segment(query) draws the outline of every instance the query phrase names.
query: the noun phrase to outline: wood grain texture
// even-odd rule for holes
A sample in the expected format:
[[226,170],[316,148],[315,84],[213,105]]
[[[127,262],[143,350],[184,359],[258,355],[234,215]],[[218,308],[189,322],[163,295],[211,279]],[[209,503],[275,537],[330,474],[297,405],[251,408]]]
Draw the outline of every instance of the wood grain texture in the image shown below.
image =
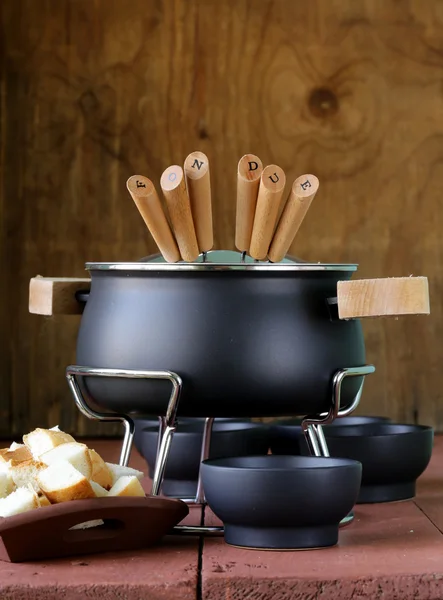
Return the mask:
[[440,3],[412,0],[376,2],[305,0],[200,0],[64,1],[4,0],[1,5],[0,257],[2,276],[0,391],[0,434],[58,423],[75,432],[101,434],[120,432],[120,428],[87,421],[74,407],[64,376],[65,365],[75,362],[75,339],[79,320],[69,317],[43,318],[27,313],[29,279],[37,274],[84,278],[84,261],[136,260],[157,249],[135,207],[131,212],[124,182],[134,173],[143,173],[157,183],[166,166],[180,163],[197,148],[210,160],[215,248],[234,249],[237,163],[242,155],[254,152],[265,164],[280,164],[291,182],[303,173],[315,173],[323,186],[289,251],[309,261],[359,262],[358,278],[420,275],[429,276],[432,312],[429,318],[375,319],[364,323],[368,362],[376,364],[377,372],[367,379],[359,413],[388,415],[396,419],[434,425],[443,430],[443,305],[439,301],[443,291],[443,213],[441,209],[443,146],[443,16]]
[[36,277],[30,280],[29,291],[29,304],[28,308],[30,313],[46,316],[51,316],[59,314],[66,315],[80,315],[83,311],[82,305],[76,300],[75,295],[77,291],[90,289],[90,278],[58,278]]
[[[210,600],[254,598],[254,600],[284,600],[289,599],[346,600],[383,598],[409,600],[429,600],[440,597],[442,560],[436,548],[443,547],[443,436],[436,436],[430,464],[417,483],[417,496],[413,501],[392,503],[359,505],[354,508],[355,518],[351,526],[340,529],[338,545],[333,548],[298,552],[259,551],[233,548],[216,538],[206,539],[203,548],[202,573],[202,598]],[[205,512],[205,525],[220,525],[219,520],[208,507]]]
[[338,313],[340,319],[410,315],[429,315],[430,310],[429,287],[427,277],[395,277],[391,278],[385,278],[345,281],[338,282],[337,289]]

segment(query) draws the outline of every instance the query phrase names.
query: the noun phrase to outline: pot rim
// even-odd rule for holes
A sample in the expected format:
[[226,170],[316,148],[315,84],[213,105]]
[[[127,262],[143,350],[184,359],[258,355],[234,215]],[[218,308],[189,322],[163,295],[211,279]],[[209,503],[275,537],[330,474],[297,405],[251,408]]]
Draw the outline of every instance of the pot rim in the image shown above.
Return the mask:
[[320,263],[308,263],[290,264],[260,262],[256,263],[199,263],[193,262],[187,263],[181,262],[177,263],[141,262],[86,262],[85,269],[89,271],[130,271],[135,272],[158,271],[262,271],[301,272],[330,271],[348,271],[354,272],[358,269],[358,264]]

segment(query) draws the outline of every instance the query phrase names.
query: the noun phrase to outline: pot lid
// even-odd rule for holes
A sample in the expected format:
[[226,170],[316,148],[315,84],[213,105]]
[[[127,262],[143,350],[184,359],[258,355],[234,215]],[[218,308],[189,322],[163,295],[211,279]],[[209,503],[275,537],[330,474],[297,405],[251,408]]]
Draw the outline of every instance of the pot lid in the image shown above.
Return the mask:
[[287,255],[280,263],[273,263],[269,261],[258,261],[243,253],[237,251],[221,250],[215,250],[199,256],[195,262],[184,262],[170,263],[166,262],[160,253],[143,258],[136,262],[86,262],[85,269],[91,271],[96,270],[155,271],[202,271],[225,270],[265,271],[269,270],[292,271],[357,271],[358,264],[313,263],[307,262],[295,257]]

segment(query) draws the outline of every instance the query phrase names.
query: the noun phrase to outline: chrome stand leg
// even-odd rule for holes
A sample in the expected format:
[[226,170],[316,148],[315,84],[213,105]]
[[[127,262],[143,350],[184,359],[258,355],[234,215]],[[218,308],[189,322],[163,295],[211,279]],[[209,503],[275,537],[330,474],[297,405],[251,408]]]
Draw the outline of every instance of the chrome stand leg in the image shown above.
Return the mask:
[[[302,427],[311,455],[318,457],[328,457],[330,456],[322,425],[333,422],[337,418],[347,416],[356,409],[360,401],[364,383],[364,379],[359,390],[350,406],[344,409],[340,409],[341,397],[341,388],[343,381],[346,377],[365,376],[374,372],[375,368],[372,364],[360,367],[344,368],[335,373],[332,382],[332,400],[331,407],[328,413],[323,413],[317,416],[307,417],[302,421]],[[354,519],[354,514],[352,510],[340,523],[341,527],[348,524]]]
[[[201,504],[204,512],[206,502],[201,477],[201,463],[209,457],[210,443],[214,418],[210,417],[205,419],[200,460],[199,474],[195,499],[188,502],[190,504]],[[202,525],[200,526],[178,526],[174,527],[173,531],[175,534],[188,535],[223,535],[224,531],[224,526],[208,526]]]
[[160,443],[157,447],[157,454],[151,492],[151,495],[156,496],[160,494],[165,472],[166,465],[169,454],[173,436],[176,429],[177,411],[182,385],[182,381],[177,375],[178,381],[176,382],[172,380],[173,387],[167,410],[166,417],[161,419],[161,425],[159,435],[161,439]]
[[214,418],[206,418],[205,420],[202,443],[199,472],[197,487],[195,499],[195,503],[200,504],[205,504],[205,497],[202,483],[201,478],[201,463],[209,457],[210,446],[212,430],[213,426]]
[[[176,374],[169,371],[150,371],[94,368],[83,366],[70,365],[66,370],[66,378],[77,407],[83,415],[91,419],[110,422],[122,422],[125,427],[125,431],[119,463],[122,466],[127,466],[132,447],[135,428],[133,419],[126,415],[113,413],[111,414],[98,412],[89,407],[84,399],[77,380],[78,377],[102,377],[125,378],[152,379],[169,380],[172,384],[172,391],[167,410],[166,422],[175,422],[177,407],[182,386],[182,379]],[[158,491],[152,495],[158,495],[163,480],[164,464],[163,471],[159,471],[154,479],[155,487]],[[166,461],[169,450],[169,445],[162,451],[167,453],[162,463]]]
[[333,422],[336,418],[347,416],[357,408],[361,398],[364,381],[362,383],[359,390],[350,406],[344,409],[340,409],[341,397],[341,389],[343,381],[346,377],[365,376],[374,372],[375,368],[372,364],[360,367],[344,368],[336,372],[333,377],[331,407],[329,412],[313,416],[307,416],[302,422],[302,428],[312,455],[320,457],[323,456],[329,457],[329,453],[326,440],[323,433],[322,425]]
[[156,462],[157,462],[160,450],[162,437],[166,426],[165,419],[164,417],[158,417],[159,422],[159,426],[157,442],[156,455]]
[[[177,410],[183,381],[177,374],[169,371],[145,371],[93,368],[73,365],[66,368],[66,377],[76,404],[81,413],[91,419],[112,422],[123,422],[125,430],[119,465],[126,466],[129,460],[135,430],[134,421],[128,415],[112,413],[101,413],[90,408],[84,399],[76,378],[89,376],[100,377],[156,379],[168,379],[172,384],[172,390],[165,417],[159,417],[159,433],[155,468],[151,494],[155,496],[160,494],[172,440],[176,427]],[[362,394],[363,382],[351,406],[340,410],[341,386],[344,378],[350,376],[364,376],[374,372],[376,367],[370,365],[359,367],[345,368],[336,372],[333,378],[332,405],[328,413],[306,417],[301,424],[312,456],[327,457],[329,453],[322,425],[332,422],[335,418],[349,415],[358,405]],[[196,526],[178,526],[173,529],[174,534],[195,535],[219,535],[223,533],[224,527]],[[207,418],[205,422],[201,454],[201,462],[208,457],[213,422],[214,418]],[[205,505],[205,499],[200,470],[196,495],[190,503]],[[353,520],[352,511],[340,524],[345,525]]]

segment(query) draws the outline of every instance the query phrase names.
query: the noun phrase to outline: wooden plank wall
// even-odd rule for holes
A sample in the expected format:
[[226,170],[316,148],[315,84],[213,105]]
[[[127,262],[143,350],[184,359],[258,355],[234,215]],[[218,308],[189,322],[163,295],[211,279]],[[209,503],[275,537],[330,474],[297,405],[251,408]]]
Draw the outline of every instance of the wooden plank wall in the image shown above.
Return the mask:
[[440,195],[443,188],[443,12],[441,2],[408,1],[294,0],[4,0],[1,7],[1,135],[0,266],[1,270],[0,321],[0,434],[19,433],[37,425],[61,425],[78,433],[113,433],[117,429],[88,422],[74,408],[64,377],[64,368],[75,360],[76,317],[45,319],[27,314],[27,291],[30,276],[82,276],[85,260],[135,260],[156,250],[125,189],[126,178],[138,172],[158,180],[162,170],[199,148],[211,159],[216,248],[234,248],[236,163],[244,153],[251,152],[284,168],[290,181],[303,172],[314,172],[321,181],[321,189],[291,251],[307,260],[359,262],[359,277],[426,275],[430,278],[432,316],[367,321],[365,327],[369,361],[377,366],[376,374],[368,378],[360,413],[391,415],[398,420],[431,424],[443,430],[442,374],[443,350],[443,316],[439,298],[443,283],[443,212]]

